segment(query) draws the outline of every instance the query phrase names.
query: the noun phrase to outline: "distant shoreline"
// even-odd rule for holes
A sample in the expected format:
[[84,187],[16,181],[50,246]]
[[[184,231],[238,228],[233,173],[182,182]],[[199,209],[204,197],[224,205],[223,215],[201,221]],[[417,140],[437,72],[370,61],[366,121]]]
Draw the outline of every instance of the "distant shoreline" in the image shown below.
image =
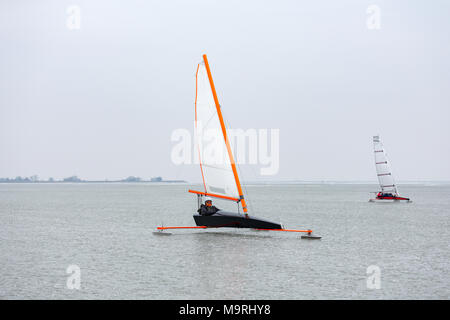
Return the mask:
[[[15,181],[12,180],[8,181],[0,181],[0,184],[93,184],[97,183],[102,184],[106,184],[110,183],[115,184],[171,184],[175,183],[197,185],[202,185],[202,182],[190,182],[183,180],[171,180],[155,181],[145,180],[135,181],[113,180],[92,180],[70,181],[54,180],[56,181]],[[249,182],[243,181],[243,185],[249,186],[254,185],[254,186],[299,185],[378,185],[378,182],[374,181],[247,181]],[[399,185],[450,185],[450,181],[401,181],[396,183]]]
[[25,184],[23,183],[32,184],[65,184],[72,183],[70,184],[95,183],[152,183],[156,184],[160,183],[185,183],[187,184],[189,182],[182,180],[174,180],[152,181],[134,181],[112,180],[84,180],[82,181],[0,181],[0,184]]

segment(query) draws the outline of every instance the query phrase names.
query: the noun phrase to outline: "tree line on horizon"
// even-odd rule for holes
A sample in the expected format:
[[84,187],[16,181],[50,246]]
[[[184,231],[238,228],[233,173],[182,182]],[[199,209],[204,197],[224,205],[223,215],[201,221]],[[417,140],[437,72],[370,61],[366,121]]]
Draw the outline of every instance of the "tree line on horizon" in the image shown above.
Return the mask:
[[[36,175],[28,177],[24,177],[18,176],[14,178],[0,178],[0,182],[13,183],[21,183],[44,182],[92,182],[89,180],[85,180],[81,179],[76,175],[64,178],[60,180],[57,180],[51,177],[46,180],[42,180]],[[145,180],[140,177],[130,176],[126,178],[119,180],[110,180],[106,179],[100,181],[105,182],[146,182],[150,181],[151,182],[160,182],[165,181],[160,177],[153,177],[149,180]]]

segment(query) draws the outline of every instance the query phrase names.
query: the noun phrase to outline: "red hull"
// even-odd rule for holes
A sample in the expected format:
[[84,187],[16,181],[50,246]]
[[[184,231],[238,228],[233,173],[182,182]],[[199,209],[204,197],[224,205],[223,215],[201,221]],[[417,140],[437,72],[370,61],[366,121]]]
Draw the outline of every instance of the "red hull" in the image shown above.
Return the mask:
[[376,197],[377,200],[405,200],[409,201],[410,200],[409,198],[399,197]]

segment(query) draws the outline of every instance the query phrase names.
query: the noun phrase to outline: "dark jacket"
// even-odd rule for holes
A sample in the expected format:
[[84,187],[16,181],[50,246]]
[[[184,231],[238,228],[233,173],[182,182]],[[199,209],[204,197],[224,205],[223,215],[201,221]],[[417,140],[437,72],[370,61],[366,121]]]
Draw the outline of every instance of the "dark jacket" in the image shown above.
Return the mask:
[[391,193],[385,193],[381,194],[381,197],[393,197],[395,196]]
[[197,211],[200,215],[202,215],[207,216],[212,215],[219,211],[218,207],[212,206],[209,207],[204,204],[203,203]]

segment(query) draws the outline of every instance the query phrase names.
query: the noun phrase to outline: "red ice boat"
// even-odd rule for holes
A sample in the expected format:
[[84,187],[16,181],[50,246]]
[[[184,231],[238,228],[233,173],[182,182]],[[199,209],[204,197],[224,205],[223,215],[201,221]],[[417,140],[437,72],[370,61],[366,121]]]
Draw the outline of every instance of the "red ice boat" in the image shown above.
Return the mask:
[[395,183],[387,157],[386,153],[382,144],[379,136],[374,136],[373,139],[374,147],[375,163],[378,180],[380,185],[381,191],[376,193],[376,198],[368,200],[371,202],[411,202],[410,198],[403,197],[399,195],[398,189]]

